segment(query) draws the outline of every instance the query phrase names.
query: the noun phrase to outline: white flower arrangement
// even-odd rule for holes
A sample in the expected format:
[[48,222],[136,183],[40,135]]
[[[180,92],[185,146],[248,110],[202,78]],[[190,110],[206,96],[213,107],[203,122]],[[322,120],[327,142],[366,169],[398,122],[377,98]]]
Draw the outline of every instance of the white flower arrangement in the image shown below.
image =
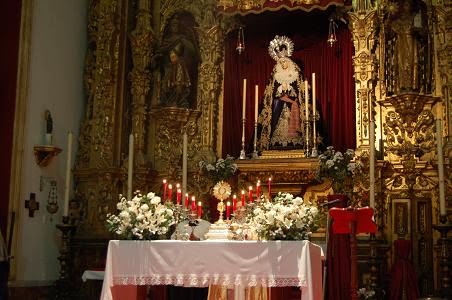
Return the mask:
[[172,208],[172,204],[169,202],[162,204],[159,196],[151,192],[146,195],[136,194],[133,199],[128,200],[120,194],[120,199],[117,204],[117,208],[119,212],[117,215],[111,214],[107,214],[107,226],[108,230],[117,234],[126,239],[138,239],[142,240],[155,239],[164,236],[168,234],[172,225],[175,224],[174,212]]
[[255,208],[248,214],[246,222],[256,233],[259,238],[263,240],[304,240],[309,238],[310,234],[318,228],[319,220],[319,212],[317,208],[309,203],[305,203],[301,197],[295,197],[289,193],[280,193],[271,201],[264,198],[256,204]]
[[217,182],[226,180],[233,176],[236,172],[238,168],[237,164],[236,164],[233,156],[227,155],[226,158],[220,158],[214,163],[209,163],[202,160],[199,162],[199,166],[200,170],[214,182]]

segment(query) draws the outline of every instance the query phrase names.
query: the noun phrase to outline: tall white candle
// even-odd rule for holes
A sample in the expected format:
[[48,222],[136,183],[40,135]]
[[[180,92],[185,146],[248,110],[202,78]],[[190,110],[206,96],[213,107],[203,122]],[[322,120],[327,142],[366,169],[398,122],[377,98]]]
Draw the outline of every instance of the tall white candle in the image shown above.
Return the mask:
[[438,172],[439,191],[439,195],[440,215],[443,215],[442,216],[446,215],[445,190],[444,169],[443,153],[442,132],[442,120],[437,118],[436,123],[436,136],[437,140]]
[[369,169],[370,167],[369,174],[370,187],[369,190],[369,203],[370,207],[375,208],[375,122],[371,120],[370,125],[369,146],[370,146],[369,155]]
[[187,170],[188,144],[188,137],[186,132],[184,132],[183,137],[183,147],[182,172],[182,194],[186,194],[187,190]]
[[312,73],[312,101],[313,119],[313,148],[316,148],[316,124],[315,120],[316,112],[316,94],[315,90],[316,86],[315,77],[315,73]]
[[258,116],[258,85],[255,85],[255,124],[257,124]]
[[133,169],[134,149],[134,138],[133,134],[130,134],[129,139],[129,148],[128,167],[128,172],[127,191],[127,199],[130,200],[132,199],[132,185]]
[[64,210],[63,215],[68,217],[69,201],[70,184],[71,180],[71,171],[72,141],[72,136],[73,136],[72,132],[68,132],[67,139],[67,150],[66,171],[65,185],[64,194]]
[[246,78],[244,79],[243,80],[243,88],[242,111],[242,119],[245,119],[246,113],[246,80],[247,82]]

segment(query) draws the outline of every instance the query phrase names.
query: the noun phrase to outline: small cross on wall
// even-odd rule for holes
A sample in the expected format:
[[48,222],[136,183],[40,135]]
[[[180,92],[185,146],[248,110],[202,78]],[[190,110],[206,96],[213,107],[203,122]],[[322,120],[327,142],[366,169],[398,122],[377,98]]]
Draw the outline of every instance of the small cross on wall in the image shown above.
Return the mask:
[[39,202],[36,201],[36,197],[35,193],[30,193],[30,200],[25,200],[25,208],[29,209],[29,217],[34,217],[34,214],[36,210],[39,210]]

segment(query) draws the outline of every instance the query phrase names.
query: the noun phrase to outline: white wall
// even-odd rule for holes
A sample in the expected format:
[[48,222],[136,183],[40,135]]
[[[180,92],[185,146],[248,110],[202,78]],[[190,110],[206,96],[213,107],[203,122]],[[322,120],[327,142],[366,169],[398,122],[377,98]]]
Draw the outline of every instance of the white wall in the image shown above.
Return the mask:
[[[65,169],[67,154],[67,131],[74,131],[72,162],[74,162],[80,121],[84,110],[83,77],[83,68],[87,42],[87,0],[34,0],[33,5],[33,13],[31,37],[29,84],[26,115],[24,160],[21,192],[23,201],[29,198],[30,193],[35,193],[40,206],[34,217],[30,219],[22,201],[18,220],[19,224],[16,260],[16,281],[43,282],[57,279],[59,275],[59,263],[57,259],[60,240],[60,233],[55,225],[60,222],[63,208]],[[53,144],[63,150],[47,167],[41,168],[36,165],[33,153],[33,146],[44,143],[45,124],[44,113],[47,108],[51,112],[54,123],[53,132]],[[59,210],[52,218],[46,209],[49,188],[48,184],[40,193],[40,176],[56,178],[57,182]]]

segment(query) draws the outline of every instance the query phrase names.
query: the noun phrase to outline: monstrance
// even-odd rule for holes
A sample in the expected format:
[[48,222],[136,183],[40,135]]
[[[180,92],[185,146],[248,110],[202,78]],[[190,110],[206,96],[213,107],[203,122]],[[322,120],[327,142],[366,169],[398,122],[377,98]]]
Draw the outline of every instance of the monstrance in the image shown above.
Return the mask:
[[219,210],[219,219],[215,223],[210,226],[209,231],[206,235],[207,239],[228,239],[228,224],[224,221],[223,217],[223,213],[225,209],[225,205],[223,201],[227,199],[231,194],[231,186],[227,182],[221,181],[214,186],[213,190],[213,194],[215,198],[219,200],[217,207],[218,212]]

